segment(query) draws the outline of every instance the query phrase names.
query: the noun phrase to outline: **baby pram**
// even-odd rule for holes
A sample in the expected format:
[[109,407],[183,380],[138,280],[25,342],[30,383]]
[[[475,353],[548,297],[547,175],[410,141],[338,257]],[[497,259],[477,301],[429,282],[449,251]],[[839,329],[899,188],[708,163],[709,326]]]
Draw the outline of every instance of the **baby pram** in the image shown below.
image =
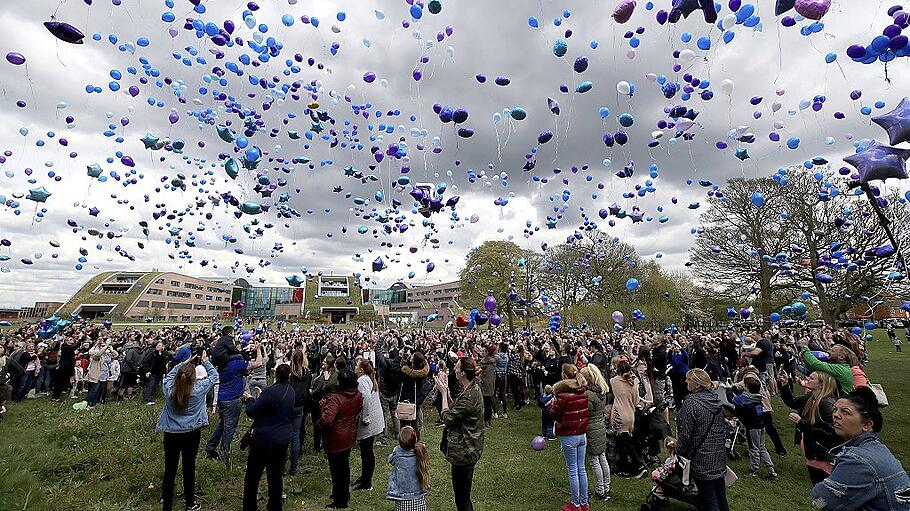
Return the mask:
[[735,408],[731,401],[732,392],[729,388],[723,387],[718,387],[717,392],[722,401],[724,416],[725,447],[728,459],[733,460],[738,460],[742,459],[742,455],[736,450],[736,446],[744,441],[746,432],[744,426],[737,416]]
[[676,456],[671,455],[660,467],[653,471],[651,477],[654,484],[644,503],[640,506],[640,511],[653,511],[664,508],[670,503],[671,499],[685,503],[698,508],[698,490],[694,483],[690,481],[689,485],[684,485],[682,479],[682,470],[678,465]]
[[672,434],[670,425],[662,414],[669,404],[665,403],[659,406],[652,405],[645,408],[636,410],[635,426],[633,436],[641,456],[649,464],[653,464],[656,460],[661,451],[662,442]]

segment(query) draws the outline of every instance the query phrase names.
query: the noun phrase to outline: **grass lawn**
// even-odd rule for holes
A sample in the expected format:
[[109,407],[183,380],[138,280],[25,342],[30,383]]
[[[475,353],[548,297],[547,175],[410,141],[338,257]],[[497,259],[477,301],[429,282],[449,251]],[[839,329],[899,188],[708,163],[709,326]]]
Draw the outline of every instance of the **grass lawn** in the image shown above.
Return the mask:
[[[77,413],[71,409],[71,403],[56,404],[40,399],[13,406],[0,426],[0,510],[159,510],[159,491],[162,468],[161,435],[154,430],[160,406],[148,407],[141,403],[115,404]],[[534,406],[496,422],[487,433],[486,449],[476,471],[473,495],[477,510],[519,509],[523,511],[556,510],[569,498],[566,471],[557,443],[551,441],[543,452],[529,450],[529,440],[539,431],[539,412]],[[809,482],[797,448],[791,448],[784,459],[773,456],[781,479],[775,483],[744,477],[729,490],[731,508],[740,511],[811,509],[808,498]],[[903,434],[909,427],[910,396],[905,387],[910,353],[896,354],[881,334],[870,347],[870,361],[867,372],[871,379],[884,385],[892,405],[885,411],[884,440],[900,460],[910,460],[910,442]],[[199,459],[197,466],[197,494],[206,510],[239,510],[246,454],[236,450],[234,466],[230,471],[221,463]],[[286,510],[320,510],[327,504],[331,487],[325,458],[305,452],[298,476],[285,478]],[[430,447],[433,488],[429,499],[430,509],[453,509],[449,467],[438,450],[440,430],[428,426],[424,437]],[[651,486],[648,480],[613,479],[611,502],[591,501],[594,509],[637,510]],[[377,470],[372,493],[355,492],[350,505],[353,510],[394,509],[384,498],[389,466],[384,460],[391,448],[377,448]],[[779,400],[775,402],[775,421],[787,446],[794,430],[786,418],[787,410]],[[352,477],[359,475],[359,460],[356,449],[352,454]],[[739,475],[747,475],[746,460],[731,465]],[[588,468],[593,493],[593,472]],[[239,431],[246,431],[246,418]],[[682,504],[672,509],[690,509]],[[203,443],[211,428],[203,432]],[[264,480],[259,498],[265,494]]]

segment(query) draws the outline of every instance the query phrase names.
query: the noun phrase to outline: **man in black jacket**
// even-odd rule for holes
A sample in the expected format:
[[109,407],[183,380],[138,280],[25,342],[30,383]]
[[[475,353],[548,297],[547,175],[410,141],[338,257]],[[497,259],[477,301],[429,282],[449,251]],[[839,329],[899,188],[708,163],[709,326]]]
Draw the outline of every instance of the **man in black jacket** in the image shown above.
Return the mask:
[[211,350],[211,359],[214,366],[220,370],[231,360],[243,357],[235,345],[234,336],[234,328],[228,325],[223,327],[221,331],[221,336]]
[[118,394],[118,400],[123,398],[125,393],[127,400],[131,398],[137,384],[138,378],[142,368],[142,362],[145,356],[144,352],[140,346],[141,342],[138,336],[131,341],[131,347],[127,349],[123,357],[121,365],[122,382]]
[[381,350],[377,350],[376,358],[380,399],[384,418],[385,432],[379,445],[383,445],[386,436],[396,442],[400,425],[396,413],[401,386],[402,377],[401,368],[401,361],[397,347],[393,348],[387,354]]
[[63,390],[70,387],[70,379],[74,376],[75,368],[75,354],[77,348],[74,337],[68,336],[60,344],[58,359],[58,366],[54,376],[52,387],[52,401],[59,402]]

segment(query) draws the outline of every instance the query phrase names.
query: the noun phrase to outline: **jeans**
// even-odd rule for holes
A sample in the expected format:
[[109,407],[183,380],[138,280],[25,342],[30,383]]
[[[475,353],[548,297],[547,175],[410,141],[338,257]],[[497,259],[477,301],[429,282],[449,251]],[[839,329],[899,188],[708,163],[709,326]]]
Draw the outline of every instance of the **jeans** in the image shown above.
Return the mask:
[[187,509],[195,504],[195,465],[201,437],[201,428],[185,433],[164,433],[164,478],[162,486],[162,493],[163,511],[171,511],[173,507],[174,489],[179,459],[183,457],[183,490]]
[[506,397],[508,384],[508,380],[507,375],[498,376],[496,380],[496,403],[502,407],[502,412],[503,414],[507,413],[507,408]]
[[95,406],[100,400],[102,392],[104,386],[106,386],[106,382],[88,382],[88,392],[87,401],[89,406]]
[[53,381],[54,374],[56,373],[57,365],[44,364],[46,365],[42,365],[41,370],[36,383],[36,393],[42,393],[49,392]]
[[586,434],[561,436],[560,441],[567,467],[569,479],[569,485],[571,497],[571,502],[576,506],[580,506],[588,503],[588,480],[586,470],[584,463],[587,444]]
[[145,384],[144,394],[144,398],[145,402],[154,402],[154,395],[156,388],[162,379],[161,375],[151,374],[148,378]]
[[380,401],[383,412],[384,422],[385,428],[384,433],[386,437],[397,440],[400,424],[395,412],[398,402],[398,397],[397,395],[389,397],[380,394]]
[[731,511],[727,501],[725,479],[722,477],[714,480],[701,480],[695,479],[695,483],[697,488],[700,502],[699,511]]
[[244,480],[243,503],[242,507],[243,511],[257,511],[257,502],[259,486],[263,472],[267,472],[268,498],[266,509],[270,511],[281,511],[283,506],[283,487],[282,472],[287,456],[288,447],[286,444],[279,447],[264,447],[251,445]]
[[18,386],[13,395],[13,401],[20,401],[24,399],[32,388],[33,388],[35,380],[35,371],[27,371],[21,377]]
[[206,446],[206,452],[210,455],[216,453],[220,441],[222,454],[227,455],[230,451],[230,446],[237,428],[242,408],[241,398],[225,401],[218,401],[217,408],[219,420]]
[[595,492],[599,495],[603,495],[609,493],[610,490],[611,478],[610,468],[605,453],[601,453],[603,454],[592,456],[589,455],[593,470],[595,479]]
[[292,431],[289,474],[292,475],[297,472],[301,451],[301,425],[303,424],[304,412],[302,406],[299,410],[295,409],[292,424]]
[[331,501],[337,506],[346,507],[350,499],[350,455],[351,449],[336,453],[327,453],[327,456],[332,484],[332,490]]
[[749,443],[748,448],[750,463],[750,473],[757,473],[760,467],[761,462],[764,462],[767,467],[769,475],[776,475],[773,462],[765,446],[765,431],[763,427],[758,429],[748,429]]
[[360,485],[361,487],[368,488],[372,487],[372,480],[375,469],[374,437],[369,437],[358,441],[359,446],[362,469],[361,468]]
[[452,465],[451,470],[453,492],[457,511],[474,511],[473,504],[471,500],[471,494],[475,465]]

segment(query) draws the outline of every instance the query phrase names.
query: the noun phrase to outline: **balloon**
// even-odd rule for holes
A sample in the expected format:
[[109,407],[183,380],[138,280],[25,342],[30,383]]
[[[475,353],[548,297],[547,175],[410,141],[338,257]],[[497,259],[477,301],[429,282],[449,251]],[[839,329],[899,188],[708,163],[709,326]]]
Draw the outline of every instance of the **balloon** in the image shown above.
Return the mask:
[[93,178],[97,178],[101,175],[103,171],[101,167],[96,163],[91,165],[87,166],[87,175]]
[[26,61],[25,57],[21,54],[17,52],[10,52],[6,54],[6,59],[10,64],[17,65],[23,65]]
[[686,19],[693,11],[702,9],[705,21],[712,24],[717,20],[717,12],[715,9],[713,0],[673,0],[672,4],[673,6],[669,14],[668,20],[672,23],[677,23],[681,17]]
[[795,10],[803,17],[814,20],[819,20],[827,13],[831,6],[831,0],[796,0],[794,6]]
[[497,307],[497,301],[495,297],[489,294],[484,300],[483,305],[486,310],[491,313],[494,312]]
[[619,325],[623,324],[624,320],[624,316],[622,312],[620,311],[614,311],[611,316],[614,323]]
[[593,88],[593,83],[590,81],[584,81],[577,85],[576,89],[576,93],[580,94],[585,93],[589,91]]
[[553,47],[553,52],[555,56],[560,57],[565,56],[568,50],[568,43],[565,39],[561,39],[561,38],[556,40]]
[[721,84],[721,91],[728,96],[732,96],[734,88],[734,84],[733,80],[728,79],[724,79]]
[[873,141],[865,150],[843,159],[859,171],[859,182],[865,184],[871,181],[892,178],[903,179],[907,178],[906,167],[906,161],[910,154],[910,150],[904,150],[892,147]]
[[750,202],[756,207],[762,207],[765,203],[765,199],[764,195],[758,192],[753,192],[750,198]]
[[517,121],[524,120],[528,115],[526,110],[520,107],[515,107],[510,110],[510,114],[511,118]]
[[455,323],[457,327],[464,328],[468,326],[469,322],[464,316],[458,315],[456,319]]
[[26,199],[41,203],[45,202],[49,196],[53,195],[45,189],[44,185],[40,187],[29,190],[29,193]]
[[775,10],[775,16],[779,16],[784,13],[792,9],[795,4],[795,0],[777,0]]
[[303,280],[300,276],[296,275],[289,275],[291,276],[286,276],[286,280],[290,286],[295,287],[300,287],[303,282]]
[[621,0],[614,9],[612,16],[617,23],[623,24],[628,22],[634,12],[636,5],[636,0]]
[[84,34],[70,24],[56,21],[51,21],[47,22],[44,22],[44,26],[56,37],[61,40],[73,44],[83,44]]
[[492,315],[491,313],[489,320],[491,325],[495,326],[499,326],[501,323],[502,319],[500,315],[493,313]]
[[621,81],[616,84],[616,89],[619,94],[626,95],[631,95],[631,86],[629,82],[625,81]]
[[627,291],[632,292],[636,291],[639,287],[640,285],[638,280],[634,278],[629,278],[626,283],[625,286],[627,290]]
[[896,145],[910,141],[910,99],[904,97],[897,107],[888,113],[872,118],[873,121],[888,132],[889,138],[891,145]]
[[535,436],[531,442],[531,448],[536,451],[541,451],[545,449],[546,445],[546,439],[541,436]]

